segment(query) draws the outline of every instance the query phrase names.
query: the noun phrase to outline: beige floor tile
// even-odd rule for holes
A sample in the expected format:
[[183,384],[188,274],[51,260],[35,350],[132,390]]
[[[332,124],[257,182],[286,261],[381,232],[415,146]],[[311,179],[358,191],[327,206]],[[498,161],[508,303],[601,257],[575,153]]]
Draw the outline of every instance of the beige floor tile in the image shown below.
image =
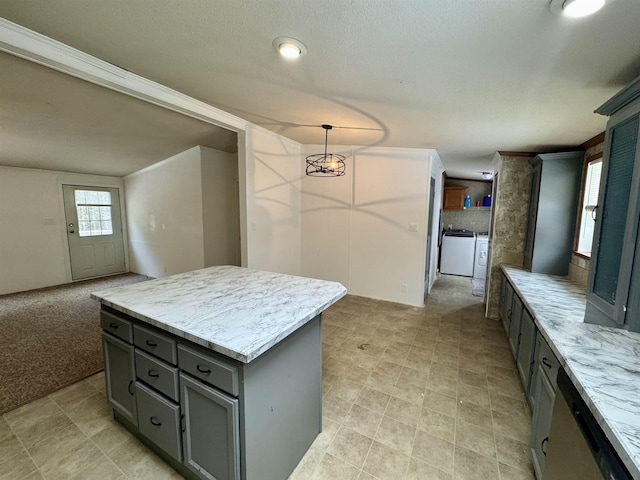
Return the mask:
[[455,437],[455,430],[456,422],[455,417],[442,414],[435,410],[427,408],[423,408],[421,414],[418,424],[418,429],[445,440],[453,442]]
[[344,373],[342,378],[350,381],[360,385],[364,385],[372,371],[372,369],[366,368],[358,365],[352,364],[347,369]]
[[45,402],[37,401],[38,407],[34,409],[24,409],[20,414],[14,415],[10,412],[5,414],[5,418],[13,431],[27,449],[49,436],[70,426],[72,422],[55,403],[47,398]]
[[342,423],[349,412],[353,404],[351,401],[343,399],[332,394],[328,394],[323,400],[322,407],[323,416],[338,423]]
[[97,393],[97,390],[92,385],[85,381],[73,384],[48,396],[65,412],[66,412],[87,398]]
[[66,454],[44,463],[40,468],[41,473],[49,480],[58,480],[96,478],[107,480],[113,480],[119,477],[123,472],[110,460],[91,442],[86,441],[78,445]]
[[360,470],[352,465],[331,455],[327,452],[320,462],[311,478],[314,480],[357,480],[359,475]]
[[460,446],[456,446],[455,450],[454,467],[454,479],[459,480],[470,480],[499,478],[499,473],[497,461],[495,457],[490,457],[484,456]]
[[458,382],[457,377],[457,373],[453,375],[438,375],[431,370],[426,387],[428,389],[446,395],[457,397],[457,386]]
[[74,452],[79,445],[89,443],[88,439],[76,425],[72,424],[61,430],[56,432],[37,443],[28,449],[28,452],[35,464],[39,467],[49,463],[54,463]]
[[421,406],[396,397],[391,397],[385,411],[385,415],[402,422],[413,427],[417,426],[417,424],[421,410]]
[[364,464],[363,470],[379,479],[401,479],[405,476],[408,466],[410,457],[396,450],[390,448],[378,442],[374,441]]
[[365,386],[361,391],[355,402],[355,403],[368,409],[383,414],[391,397],[391,396],[385,393]]
[[457,398],[459,402],[463,403],[467,402],[475,404],[482,407],[490,408],[490,396],[488,387],[475,387],[459,383],[457,391]]
[[411,454],[416,431],[416,428],[384,415],[375,437],[376,441],[382,444],[399,451],[407,455]]
[[392,377],[397,380],[403,368],[401,364],[396,363],[381,359],[374,369],[373,371],[374,373],[384,375],[388,377]]
[[496,435],[496,441],[498,460],[502,463],[521,470],[531,471],[533,467],[532,464],[529,443],[522,442],[502,435]]
[[402,382],[399,379],[392,393],[392,397],[399,398],[413,404],[418,405],[422,407],[424,399],[424,392],[425,388],[410,383]]
[[362,389],[362,384],[356,383],[350,380],[344,378],[340,378],[334,383],[331,391],[333,395],[344,399],[353,402],[357,398],[359,394]]
[[36,466],[27,455],[18,455],[5,462],[0,463],[0,480],[14,480],[21,479],[32,473],[37,471]]
[[365,436],[343,425],[336,434],[327,450],[328,453],[341,460],[342,460],[359,469],[362,467],[373,441],[370,437]]
[[500,480],[536,480],[533,470],[523,470],[501,463],[499,463]]
[[385,375],[374,371],[370,375],[365,384],[365,386],[375,389],[384,393],[391,394],[394,388],[397,381],[397,377]]
[[530,437],[531,431],[530,421],[527,418],[524,422],[522,418],[508,415],[498,412],[493,412],[493,426],[496,436],[501,435],[524,443],[528,443]]
[[326,452],[326,449],[314,445],[313,444],[300,461],[290,476],[288,480],[309,480]]
[[415,385],[422,388],[423,390],[426,385],[429,374],[430,369],[424,369],[424,370],[413,368],[409,366],[405,362],[405,365],[402,370],[398,379],[398,383],[406,383]]
[[427,388],[424,393],[425,397],[424,398],[423,407],[452,417],[456,417],[457,407],[457,401],[456,396],[447,395]]
[[487,369],[482,352],[477,352],[475,358],[469,358],[465,356],[460,356],[458,364],[459,369],[464,370],[485,376],[485,383],[486,381],[486,375]]
[[358,475],[358,480],[380,480],[378,479],[369,473],[363,470],[360,473],[359,477]]
[[373,439],[383,416],[381,414],[368,409],[356,404],[355,403],[342,423],[344,425],[364,435]]
[[456,424],[455,444],[485,456],[496,458],[496,444],[493,429],[482,428],[459,419]]
[[91,436],[90,438],[102,452],[107,453],[111,452],[115,448],[130,439],[131,435],[127,430],[114,420],[111,420],[104,428]]
[[5,462],[13,458],[18,455],[25,455],[26,453],[21,443],[16,436],[11,433],[9,435],[5,435],[0,441],[0,463]]
[[484,373],[479,373],[475,371],[468,370],[461,366],[460,367],[458,373],[458,385],[466,385],[478,388],[484,388],[488,389],[487,375]]
[[416,459],[439,469],[448,473],[453,473],[453,464],[454,444],[449,441],[441,439],[421,430],[417,430],[416,436],[411,456]]
[[414,458],[411,458],[406,478],[406,480],[452,480],[452,474],[443,471]]
[[[44,480],[44,478],[40,472],[41,471],[36,470],[21,478],[21,480]],[[120,477],[122,478],[116,480],[124,480],[124,476]]]
[[490,391],[491,409],[493,410],[507,415],[519,417],[526,421],[530,416],[522,399],[504,395],[495,391]]
[[490,391],[518,399],[523,399],[524,397],[522,388],[519,377],[515,376],[501,378],[488,375],[487,379],[489,384]]
[[470,423],[485,429],[489,430],[493,427],[491,411],[488,407],[479,406],[473,403],[465,402],[459,402],[457,410],[457,419]]

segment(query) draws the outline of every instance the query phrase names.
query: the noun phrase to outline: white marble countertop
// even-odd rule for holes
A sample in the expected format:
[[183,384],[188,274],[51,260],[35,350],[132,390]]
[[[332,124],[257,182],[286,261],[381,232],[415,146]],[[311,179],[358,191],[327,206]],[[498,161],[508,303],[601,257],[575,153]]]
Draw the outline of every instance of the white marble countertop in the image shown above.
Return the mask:
[[640,334],[624,330],[583,323],[586,303],[585,289],[563,277],[531,273],[520,268],[503,265],[504,271],[527,308],[534,318],[536,324],[625,465],[634,478],[640,479]]
[[298,329],[345,295],[347,290],[340,283],[229,266],[219,266],[170,276],[126,286],[95,292],[91,296],[106,305],[176,335],[243,362],[248,363]]

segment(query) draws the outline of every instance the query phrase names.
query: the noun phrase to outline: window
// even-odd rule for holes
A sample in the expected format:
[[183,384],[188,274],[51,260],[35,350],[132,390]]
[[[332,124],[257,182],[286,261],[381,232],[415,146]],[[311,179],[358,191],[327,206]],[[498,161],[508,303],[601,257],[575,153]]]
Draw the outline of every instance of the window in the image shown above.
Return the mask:
[[577,245],[577,253],[590,257],[591,255],[593,235],[594,235],[595,219],[597,212],[597,205],[602,166],[602,157],[591,161],[587,164],[587,168],[582,206],[580,214],[580,220]]
[[75,202],[78,219],[78,232],[80,237],[111,235],[113,234],[113,230],[111,218],[111,193],[107,191],[75,190]]

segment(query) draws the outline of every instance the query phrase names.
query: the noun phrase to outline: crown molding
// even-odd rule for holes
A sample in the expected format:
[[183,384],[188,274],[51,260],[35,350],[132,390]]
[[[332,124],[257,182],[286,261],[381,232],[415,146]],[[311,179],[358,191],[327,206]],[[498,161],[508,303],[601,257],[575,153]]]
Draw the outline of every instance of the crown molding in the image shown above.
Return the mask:
[[75,77],[161,107],[237,132],[244,131],[249,122],[177,91],[128,71],[62,43],[0,17],[0,50],[5,52]]

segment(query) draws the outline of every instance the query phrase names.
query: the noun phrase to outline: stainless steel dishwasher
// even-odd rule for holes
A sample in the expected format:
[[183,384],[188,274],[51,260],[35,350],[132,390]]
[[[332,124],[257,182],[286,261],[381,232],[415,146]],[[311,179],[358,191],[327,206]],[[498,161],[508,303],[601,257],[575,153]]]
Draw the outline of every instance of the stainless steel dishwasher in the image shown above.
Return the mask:
[[605,435],[564,370],[560,368],[558,372],[558,394],[554,406],[545,464],[543,480],[633,480],[631,476],[612,447]]

